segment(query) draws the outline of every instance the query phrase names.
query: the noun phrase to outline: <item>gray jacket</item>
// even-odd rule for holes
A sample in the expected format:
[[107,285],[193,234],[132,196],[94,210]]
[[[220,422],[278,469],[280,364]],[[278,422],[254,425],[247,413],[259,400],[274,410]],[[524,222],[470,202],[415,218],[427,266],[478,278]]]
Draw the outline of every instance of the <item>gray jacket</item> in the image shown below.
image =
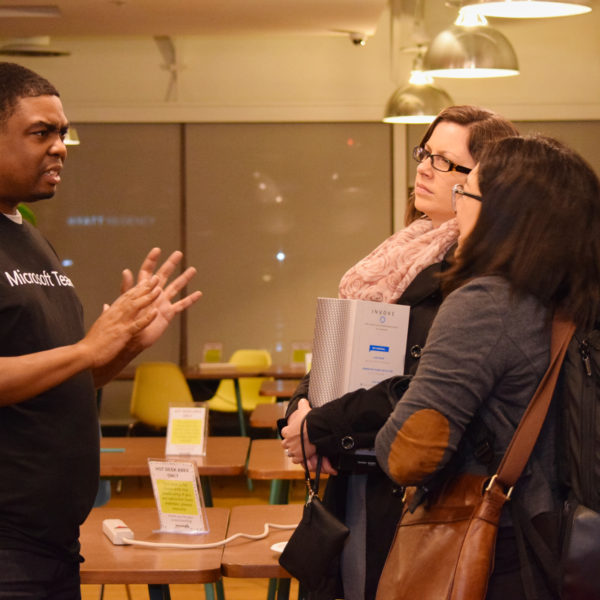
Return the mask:
[[[443,303],[433,324],[415,377],[376,438],[377,457],[381,467],[398,483],[408,485],[426,483],[443,468],[457,451],[461,453],[459,470],[485,474],[485,469],[475,458],[466,444],[459,445],[466,429],[477,413],[493,435],[496,460],[500,460],[549,362],[550,328],[547,312],[534,298],[512,295],[507,281],[499,277],[480,277],[454,291]],[[527,466],[515,489],[525,511],[531,516],[556,509],[558,503],[554,436],[556,425],[556,413],[552,408]],[[511,524],[506,513],[501,524]]]

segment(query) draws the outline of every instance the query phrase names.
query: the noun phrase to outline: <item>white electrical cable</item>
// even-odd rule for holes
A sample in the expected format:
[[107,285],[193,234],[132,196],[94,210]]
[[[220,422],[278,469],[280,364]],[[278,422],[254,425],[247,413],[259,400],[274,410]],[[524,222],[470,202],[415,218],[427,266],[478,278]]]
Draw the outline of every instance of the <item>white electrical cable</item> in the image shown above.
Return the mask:
[[214,548],[225,545],[230,542],[238,538],[242,537],[253,540],[263,539],[268,535],[270,527],[276,529],[295,529],[298,524],[290,525],[285,525],[270,523],[265,523],[263,534],[255,534],[237,533],[223,540],[211,543],[199,544],[184,544],[178,543],[156,542],[143,541],[129,538],[122,538],[123,544],[130,545],[134,545],[151,547],[172,548],[195,549],[205,549]]

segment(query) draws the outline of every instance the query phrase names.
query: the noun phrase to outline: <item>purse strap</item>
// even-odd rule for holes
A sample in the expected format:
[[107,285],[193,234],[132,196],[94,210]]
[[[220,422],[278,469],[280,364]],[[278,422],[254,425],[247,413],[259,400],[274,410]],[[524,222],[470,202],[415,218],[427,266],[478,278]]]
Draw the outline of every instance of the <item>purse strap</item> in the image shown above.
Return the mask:
[[555,314],[552,325],[550,363],[511,440],[495,476],[503,484],[508,487],[512,487],[520,476],[530,456],[538,437],[547,414],[564,357],[570,341],[575,331],[575,323]]
[[314,481],[311,479],[306,455],[304,439],[304,429],[307,415],[305,415],[301,422],[300,429],[300,437],[304,470],[305,470],[305,480],[309,496],[309,503],[314,495],[318,495],[319,483],[322,459],[322,455],[318,455],[317,463]]

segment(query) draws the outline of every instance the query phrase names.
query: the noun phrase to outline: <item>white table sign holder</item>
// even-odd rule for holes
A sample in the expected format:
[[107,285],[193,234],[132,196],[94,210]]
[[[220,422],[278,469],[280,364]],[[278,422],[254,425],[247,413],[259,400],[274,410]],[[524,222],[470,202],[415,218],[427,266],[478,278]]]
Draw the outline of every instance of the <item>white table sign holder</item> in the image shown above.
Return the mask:
[[207,409],[204,403],[184,404],[173,403],[169,407],[165,455],[170,456],[184,455],[189,456],[206,456],[206,441],[208,428]]
[[159,532],[166,533],[201,534],[208,533],[209,529],[203,498],[199,491],[200,487],[196,463],[179,460],[149,459],[148,462],[154,495],[159,515],[160,527]]

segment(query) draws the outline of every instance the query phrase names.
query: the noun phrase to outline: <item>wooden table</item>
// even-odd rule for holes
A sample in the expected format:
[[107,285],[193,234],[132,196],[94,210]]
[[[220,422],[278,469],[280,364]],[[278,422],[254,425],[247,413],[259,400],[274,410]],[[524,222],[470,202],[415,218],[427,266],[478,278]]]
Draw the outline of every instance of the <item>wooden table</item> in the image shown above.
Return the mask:
[[251,412],[249,422],[251,427],[260,428],[276,428],[278,419],[284,418],[288,403],[287,401],[270,404],[258,404],[255,409]]
[[[270,549],[274,543],[288,540],[294,530],[282,530],[270,529],[269,534],[266,538],[259,540],[253,540],[241,539],[235,540],[226,546],[222,558],[222,574],[227,577],[250,578],[270,578],[268,598],[273,598],[278,584],[277,579],[284,578],[279,584],[278,599],[288,598],[289,592],[289,574],[278,562],[279,554]],[[264,505],[236,506],[232,508],[228,532],[228,536],[241,532],[253,534],[261,533],[266,522],[281,524],[297,524],[302,516],[303,504],[290,504],[288,505]]]
[[102,531],[102,520],[109,518],[122,519],[132,530],[137,540],[185,543],[206,543],[225,539],[228,525],[229,508],[207,508],[207,515],[210,531],[206,534],[190,536],[186,535],[153,533],[160,525],[156,508],[141,507],[131,508],[115,508],[103,507],[93,509],[81,528],[80,539],[82,547],[81,552],[85,559],[81,566],[81,580],[83,584],[149,584],[150,598],[169,598],[168,583],[212,583],[220,580],[223,548],[197,550],[148,548],[132,546],[117,546],[112,544]]
[[[148,458],[165,458],[166,437],[103,437],[101,441],[100,475],[104,477],[115,476],[149,476]],[[207,440],[206,456],[181,457],[173,457],[193,460],[198,466],[198,471],[201,476],[220,475],[239,475],[244,473],[250,440],[248,437],[231,436],[233,437],[209,436]]]
[[277,439],[257,439],[252,441],[247,467],[247,474],[251,479],[270,480],[276,479],[295,480],[304,479],[304,468],[299,464],[294,464],[289,457],[287,457],[281,445],[281,440]]
[[[223,553],[222,562],[222,572],[224,576],[243,578],[264,578],[287,577],[291,576],[278,563],[278,554],[270,549],[273,544],[288,540],[294,530],[284,530],[270,529],[268,536],[260,540],[237,539],[227,545]],[[228,536],[241,532],[252,534],[262,533],[265,522],[280,524],[298,524],[302,514],[303,504],[272,505],[256,504],[257,505],[234,506],[231,510],[228,532]]]
[[294,393],[300,380],[294,379],[276,379],[274,380],[266,380],[262,382],[259,392],[260,395],[265,396],[274,396],[278,398],[290,398]]
[[293,379],[300,380],[306,373],[305,365],[291,364],[285,365],[273,365],[264,370],[264,376],[271,377],[278,379]]
[[[251,479],[271,480],[270,493],[270,504],[286,504],[289,496],[289,484],[291,480],[304,480],[304,468],[299,464],[295,464],[286,455],[281,445],[281,439],[258,439],[252,441],[247,467],[247,475]],[[322,473],[321,479],[327,478]]]
[[[235,379],[241,377],[273,377],[277,379],[301,379],[305,373],[305,369],[303,366],[290,364],[286,365],[273,365],[268,367],[262,366],[238,366],[232,363],[203,363],[199,365],[193,365],[182,367],[183,375],[189,380],[200,379]],[[130,365],[121,371],[114,379],[119,380],[133,380],[135,373],[135,366]]]
[[[101,441],[100,466],[100,477],[149,476],[148,458],[165,458],[166,437],[103,437]],[[212,506],[212,494],[209,477],[215,475],[234,476],[244,474],[250,442],[250,438],[235,436],[230,437],[222,436],[207,436],[206,456],[182,456],[178,455],[172,458],[194,461],[197,465],[204,498],[206,506]]]

